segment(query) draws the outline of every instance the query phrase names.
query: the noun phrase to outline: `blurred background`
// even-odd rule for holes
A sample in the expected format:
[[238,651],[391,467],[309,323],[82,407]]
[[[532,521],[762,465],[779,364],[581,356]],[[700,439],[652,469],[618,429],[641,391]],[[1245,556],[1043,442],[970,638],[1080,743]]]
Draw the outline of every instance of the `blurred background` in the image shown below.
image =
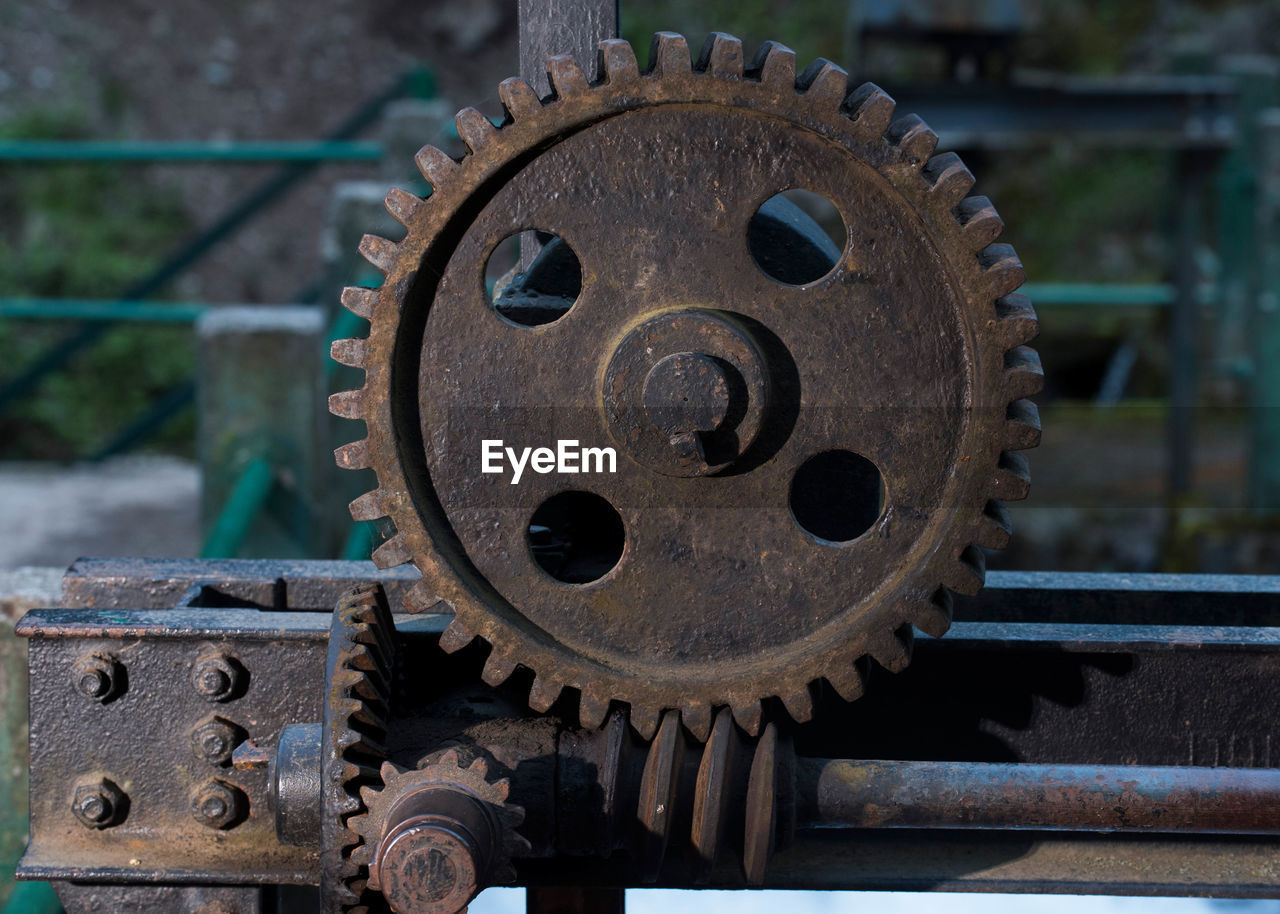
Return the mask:
[[[457,147],[450,115],[468,103],[497,116],[496,83],[516,70],[515,0],[113,3],[11,0],[0,9],[0,518],[11,535],[0,546],[0,567],[65,564],[78,555],[366,555],[377,531],[350,529],[340,503],[363,486],[328,466],[327,450],[353,435],[335,422],[285,415],[318,389],[351,386],[346,370],[316,362],[308,346],[351,333],[335,303],[342,284],[373,282],[354,249],[364,231],[396,232],[379,203],[389,183],[417,189],[411,154],[423,141]],[[1015,541],[990,567],[1079,570],[1257,572],[1272,569],[1280,545],[1280,411],[1277,402],[1276,235],[1264,174],[1277,155],[1265,111],[1277,101],[1280,7],[1273,2],[1098,0],[1093,2],[852,0],[622,3],[622,32],[643,54],[654,29],[682,30],[695,47],[712,27],[741,36],[750,50],[769,37],[794,47],[802,63],[824,55],[881,84],[941,133],[941,149],[958,149],[1000,211],[1029,275],[1042,326],[1044,443],[1032,456],[1032,500],[1014,507]],[[226,305],[305,307],[271,311],[264,352],[295,354],[254,360],[243,314]]]
[[[363,232],[396,233],[380,202],[391,183],[423,192],[411,155],[425,141],[457,150],[451,114],[469,104],[497,117],[496,84],[517,70],[516,0],[257,0],[253,2],[9,0],[0,5],[0,526],[0,611],[15,620],[27,606],[56,599],[58,570],[80,555],[367,557],[381,531],[350,523],[343,503],[371,486],[333,468],[329,452],[354,434],[319,411],[323,395],[356,381],[323,357],[329,340],[359,333],[336,303],[341,286],[377,282],[355,252]],[[766,38],[784,41],[805,62],[825,56],[878,83],[940,132],[940,150],[957,149],[1003,216],[1028,273],[1041,324],[1043,445],[1031,454],[1032,499],[1013,507],[1014,546],[988,560],[993,569],[1262,573],[1276,570],[1280,549],[1280,105],[1280,5],[1272,0],[788,0],[622,2],[622,31],[643,57],[654,29],[680,30],[695,48],[711,28],[741,36],[749,54]]]

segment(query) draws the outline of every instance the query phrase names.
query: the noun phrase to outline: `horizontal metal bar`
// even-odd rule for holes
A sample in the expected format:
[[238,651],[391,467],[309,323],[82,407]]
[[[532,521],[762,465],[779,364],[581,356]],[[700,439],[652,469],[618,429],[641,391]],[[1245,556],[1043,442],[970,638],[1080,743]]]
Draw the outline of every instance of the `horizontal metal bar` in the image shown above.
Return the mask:
[[382,159],[386,151],[380,143],[357,141],[248,141],[242,142],[154,141],[80,141],[0,140],[0,163],[65,163],[88,162],[139,163],[297,163],[375,161]]
[[912,761],[870,761],[803,759],[798,763],[798,828],[919,828],[1259,835],[1280,835],[1280,768],[1247,769],[1190,767],[1061,765]]
[[192,323],[211,306],[205,304],[182,302],[153,302],[134,300],[109,300],[42,298],[0,298],[0,317],[19,319],[70,319],[92,321],[120,321],[176,323]]

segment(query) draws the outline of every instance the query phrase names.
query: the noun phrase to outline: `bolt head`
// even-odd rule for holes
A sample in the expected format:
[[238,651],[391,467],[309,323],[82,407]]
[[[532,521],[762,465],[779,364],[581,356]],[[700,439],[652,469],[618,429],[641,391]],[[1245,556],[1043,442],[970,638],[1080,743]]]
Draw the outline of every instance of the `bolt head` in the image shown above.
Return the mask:
[[97,829],[107,828],[123,820],[127,802],[126,796],[112,781],[103,778],[78,783],[72,802],[72,812],[81,823],[87,827]]
[[196,663],[192,671],[191,682],[196,691],[208,700],[222,702],[237,697],[244,682],[245,673],[238,661],[224,654],[202,656]]
[[242,790],[237,786],[221,780],[215,779],[206,782],[193,793],[191,803],[192,815],[201,824],[214,829],[225,829],[232,828],[245,818],[248,808],[248,799]]
[[190,734],[190,742],[194,755],[199,759],[217,765],[227,765],[231,762],[234,749],[243,739],[244,731],[232,722],[220,716],[213,716],[196,726]]
[[105,702],[116,696],[123,688],[123,670],[117,659],[111,655],[94,653],[83,657],[77,662],[72,671],[72,681],[76,690],[86,697],[101,702]]

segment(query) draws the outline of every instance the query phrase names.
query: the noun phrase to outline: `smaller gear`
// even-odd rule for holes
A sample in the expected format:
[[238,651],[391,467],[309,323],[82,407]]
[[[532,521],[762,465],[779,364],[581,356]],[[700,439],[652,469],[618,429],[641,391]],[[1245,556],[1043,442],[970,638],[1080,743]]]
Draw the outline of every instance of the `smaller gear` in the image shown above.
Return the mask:
[[514,830],[524,821],[524,808],[508,804],[509,780],[488,781],[488,763],[481,757],[464,766],[455,750],[447,750],[436,761],[418,769],[405,769],[388,762],[381,766],[382,787],[365,786],[360,792],[366,812],[352,817],[347,826],[364,840],[352,851],[351,862],[368,869],[368,889],[381,893],[392,910],[401,914],[458,914],[487,885],[515,881],[511,858],[529,851],[529,843]]

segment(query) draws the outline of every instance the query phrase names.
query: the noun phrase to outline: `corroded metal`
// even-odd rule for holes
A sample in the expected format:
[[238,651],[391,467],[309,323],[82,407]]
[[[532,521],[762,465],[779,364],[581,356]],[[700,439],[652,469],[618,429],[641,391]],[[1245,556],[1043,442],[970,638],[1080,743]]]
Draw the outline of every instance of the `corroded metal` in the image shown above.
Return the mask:
[[[369,338],[336,341],[333,358],[366,371],[365,386],[331,398],[334,413],[366,422],[368,437],[338,449],[339,465],[376,470],[380,486],[351,504],[357,520],[391,517],[399,531],[373,555],[379,566],[416,563],[425,581],[410,610],[442,600],[457,613],[440,644],[457,651],[479,636],[492,645],[483,678],[502,683],[519,664],[535,670],[529,704],[544,711],[570,686],[584,726],[599,726],[614,700],[630,704],[632,725],[652,737],[665,710],[676,710],[697,739],[708,738],[714,708],[728,706],[743,729],[760,732],[764,699],[776,698],[798,722],[812,717],[815,681],[825,680],[849,700],[861,695],[868,657],[894,671],[907,664],[912,626],[940,635],[949,625],[951,592],[974,594],[984,578],[980,547],[1001,548],[1010,534],[1001,500],[1026,496],[1027,468],[1015,451],[1037,444],[1040,424],[1028,397],[1041,387],[1033,310],[1015,291],[1025,276],[1011,247],[995,243],[1003,224],[955,154],[933,155],[937,137],[914,116],[894,118],[893,100],[871,84],[851,89],[845,72],[823,60],[797,75],[793,53],[769,43],[747,64],[738,40],[714,34],[694,62],[682,37],[662,32],[643,72],[626,42],[602,42],[595,84],[569,57],[550,61],[552,95],[542,99],[520,79],[501,84],[507,118],[500,128],[471,108],[455,120],[469,151],[460,162],[428,146],[416,158],[433,191],[427,200],[393,189],[386,206],[409,230],[401,243],[366,236],[361,251],[387,277],[381,289],[347,289],[343,304],[372,323]],[[569,310],[547,324],[523,327],[496,310],[482,282],[488,256],[504,237],[536,229],[562,238],[580,262],[581,288]],[[531,515],[539,505],[566,489],[584,489],[609,501],[625,526],[625,546],[613,569],[592,583],[565,582],[544,573],[528,542]],[[795,285],[769,275],[749,240],[752,217],[767,200],[794,186],[828,197],[849,230],[827,275]],[[871,528],[835,540],[802,527],[788,505],[793,481],[810,458],[831,451],[856,454],[883,478],[883,492],[869,492]],[[623,439],[616,474],[529,474],[520,484],[481,470],[484,439],[534,446],[569,438],[595,446]],[[625,355],[631,333],[653,322],[688,322],[689,333],[635,359]],[[676,392],[699,400],[673,414],[660,408]],[[737,342],[717,337],[711,326],[733,326]]]

